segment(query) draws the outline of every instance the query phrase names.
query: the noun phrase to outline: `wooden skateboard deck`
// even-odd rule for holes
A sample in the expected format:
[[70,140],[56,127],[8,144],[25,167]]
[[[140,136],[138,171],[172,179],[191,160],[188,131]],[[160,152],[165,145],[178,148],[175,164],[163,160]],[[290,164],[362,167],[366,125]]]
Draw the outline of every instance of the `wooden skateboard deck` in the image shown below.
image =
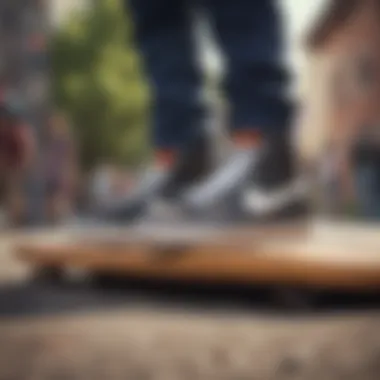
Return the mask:
[[16,257],[39,268],[76,268],[98,273],[113,273],[164,279],[180,279],[222,282],[301,285],[320,288],[353,289],[380,289],[380,227],[337,224],[304,223],[303,225],[297,224],[266,227],[238,228],[169,227],[159,226],[148,228],[91,228],[66,232],[62,234],[57,231],[47,232],[44,236],[40,234],[21,240],[15,248]]

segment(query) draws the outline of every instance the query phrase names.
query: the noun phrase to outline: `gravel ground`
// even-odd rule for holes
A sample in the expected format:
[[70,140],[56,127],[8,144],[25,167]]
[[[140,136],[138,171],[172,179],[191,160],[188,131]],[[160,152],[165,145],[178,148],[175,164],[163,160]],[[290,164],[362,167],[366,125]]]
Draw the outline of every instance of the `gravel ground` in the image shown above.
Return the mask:
[[361,317],[295,320],[252,317],[239,317],[229,318],[206,316],[201,317],[134,310],[102,314],[69,316],[25,321],[3,322],[0,328],[0,379],[129,379],[133,380],[158,379],[167,380],[174,379],[216,379],[269,379],[301,379],[330,380],[341,379],[378,380],[380,373],[380,324],[377,318]]
[[359,310],[310,313],[304,315],[273,313],[261,308],[240,306],[229,308],[215,301],[212,296],[204,296],[201,303],[185,300],[180,302],[155,295],[147,297],[139,290],[126,295],[124,290],[112,291],[71,287],[61,289],[33,285],[25,280],[29,270],[11,259],[9,239],[1,238],[0,246],[0,380],[89,379],[166,380],[286,380],[378,380],[380,376],[380,312],[365,306]]

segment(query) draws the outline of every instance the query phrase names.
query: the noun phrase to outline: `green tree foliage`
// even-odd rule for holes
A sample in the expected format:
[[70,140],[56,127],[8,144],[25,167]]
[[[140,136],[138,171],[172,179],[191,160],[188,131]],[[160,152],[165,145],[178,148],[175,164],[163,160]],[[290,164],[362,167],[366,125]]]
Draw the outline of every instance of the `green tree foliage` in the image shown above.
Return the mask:
[[67,113],[73,124],[80,147],[83,166],[89,168],[100,162],[104,161],[134,165],[147,153],[147,142],[146,133],[148,97],[147,87],[142,74],[141,65],[133,45],[131,21],[120,0],[102,0],[94,2],[88,10],[72,15],[67,23],[53,37],[51,48],[53,75],[53,87],[56,103]]

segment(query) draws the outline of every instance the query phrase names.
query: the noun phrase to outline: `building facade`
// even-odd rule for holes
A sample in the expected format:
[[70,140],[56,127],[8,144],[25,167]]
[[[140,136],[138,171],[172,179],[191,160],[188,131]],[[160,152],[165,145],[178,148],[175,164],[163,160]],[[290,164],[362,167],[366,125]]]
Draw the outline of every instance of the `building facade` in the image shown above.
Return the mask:
[[[309,70],[307,95],[302,123],[305,141],[309,142],[309,153],[313,151],[313,157],[325,167],[338,188],[338,201],[356,202],[358,198],[358,176],[361,172],[358,162],[358,146],[370,153],[372,162],[366,161],[366,171],[371,164],[376,165],[378,151],[380,156],[380,2],[376,0],[331,0],[325,12],[315,25],[307,39],[307,44],[309,55]],[[371,177],[366,177],[368,191],[375,188],[377,173],[372,172]],[[362,199],[370,197],[369,191]],[[380,199],[380,194],[375,196]]]

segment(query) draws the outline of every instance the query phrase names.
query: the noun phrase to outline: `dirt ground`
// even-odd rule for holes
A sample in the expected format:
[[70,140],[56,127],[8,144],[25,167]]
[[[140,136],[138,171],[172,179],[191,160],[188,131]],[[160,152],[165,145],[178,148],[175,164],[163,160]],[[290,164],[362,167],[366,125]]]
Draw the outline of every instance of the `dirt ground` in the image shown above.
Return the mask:
[[129,297],[120,296],[117,301],[109,304],[109,299],[115,297],[95,288],[88,293],[72,288],[66,290],[35,288],[25,280],[29,270],[13,260],[10,254],[10,240],[2,238],[0,244],[0,380],[90,379],[165,380],[286,380],[378,380],[380,376],[380,313],[375,309],[369,310],[322,312],[305,315],[273,313],[253,308],[245,309],[204,308],[194,307],[191,302],[168,306],[162,301],[133,296]]

